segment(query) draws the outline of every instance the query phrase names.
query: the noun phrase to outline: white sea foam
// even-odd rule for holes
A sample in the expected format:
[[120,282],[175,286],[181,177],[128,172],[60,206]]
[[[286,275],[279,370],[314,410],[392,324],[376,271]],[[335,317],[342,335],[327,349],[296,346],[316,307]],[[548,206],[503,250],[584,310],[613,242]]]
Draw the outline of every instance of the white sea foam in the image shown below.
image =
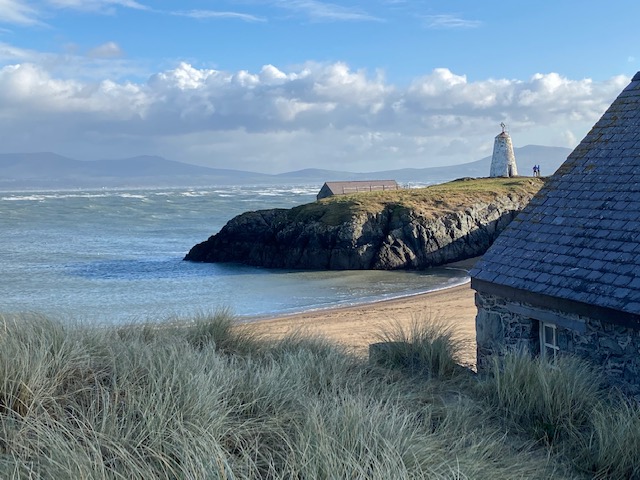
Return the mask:
[[45,200],[45,196],[39,195],[33,195],[29,196],[18,196],[4,197],[0,198],[0,200],[5,201],[41,201]]
[[134,199],[138,199],[147,200],[148,196],[142,194],[124,193],[117,195],[122,198]]
[[21,195],[17,194],[13,196],[2,197],[1,200],[6,201],[35,201],[40,202],[48,200],[59,200],[81,198],[105,198],[111,196],[110,194],[102,193],[45,193],[39,194]]
[[199,197],[211,195],[209,191],[184,191],[186,192],[181,192],[180,195],[186,197]]

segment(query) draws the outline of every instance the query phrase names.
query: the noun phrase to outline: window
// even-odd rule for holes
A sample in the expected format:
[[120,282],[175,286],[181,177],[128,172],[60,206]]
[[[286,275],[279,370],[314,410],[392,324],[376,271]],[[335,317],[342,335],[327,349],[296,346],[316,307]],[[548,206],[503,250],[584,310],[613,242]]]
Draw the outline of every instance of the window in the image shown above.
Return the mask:
[[540,349],[542,358],[544,358],[554,363],[556,359],[559,348],[557,340],[557,328],[554,323],[540,322]]

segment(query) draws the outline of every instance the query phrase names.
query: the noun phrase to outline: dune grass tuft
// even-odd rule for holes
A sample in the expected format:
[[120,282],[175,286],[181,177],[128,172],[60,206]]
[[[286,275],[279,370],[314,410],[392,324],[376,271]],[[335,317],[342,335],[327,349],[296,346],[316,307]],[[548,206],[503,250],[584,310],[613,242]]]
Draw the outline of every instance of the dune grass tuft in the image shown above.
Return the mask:
[[640,478],[640,405],[625,398],[619,398],[609,402],[605,402],[595,409],[590,417],[590,428],[574,441],[577,443],[576,449],[575,462],[578,467],[592,473],[595,479],[627,479]]
[[594,408],[600,404],[603,396],[603,389],[601,378],[595,369],[587,362],[571,356],[560,356],[553,365],[541,358],[534,358],[522,353],[509,353],[501,358],[494,356],[488,378],[479,384],[479,388],[489,404],[497,409],[503,417],[529,433],[537,440],[551,444],[559,438],[566,438],[579,432],[587,425]]
[[383,365],[399,369],[414,374],[438,378],[449,378],[454,377],[464,372],[460,364],[460,355],[466,346],[464,341],[460,339],[451,323],[420,317],[414,317],[410,325],[406,327],[398,323],[391,323],[380,332],[378,339],[384,347],[384,355],[380,360]]

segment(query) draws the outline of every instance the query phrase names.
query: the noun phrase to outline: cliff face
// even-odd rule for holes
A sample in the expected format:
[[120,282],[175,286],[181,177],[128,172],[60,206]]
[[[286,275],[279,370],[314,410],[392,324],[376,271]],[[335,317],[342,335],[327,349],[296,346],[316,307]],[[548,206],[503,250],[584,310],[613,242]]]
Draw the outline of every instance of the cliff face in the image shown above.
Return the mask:
[[457,192],[416,196],[411,190],[396,194],[362,194],[305,205],[288,210],[281,209],[247,212],[229,221],[220,232],[192,248],[184,260],[207,262],[234,262],[273,268],[308,269],[422,269],[468,258],[483,254],[497,236],[529,201],[543,182],[529,179],[523,188],[508,188],[503,191],[488,190],[478,194],[466,192],[462,199]]

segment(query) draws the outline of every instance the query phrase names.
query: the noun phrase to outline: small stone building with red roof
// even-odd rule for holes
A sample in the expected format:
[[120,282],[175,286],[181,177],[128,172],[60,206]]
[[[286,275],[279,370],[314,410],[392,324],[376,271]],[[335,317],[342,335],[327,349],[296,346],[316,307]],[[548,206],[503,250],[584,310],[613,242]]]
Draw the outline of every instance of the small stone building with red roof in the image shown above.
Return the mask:
[[516,349],[551,358],[567,352],[583,357],[602,367],[611,382],[634,394],[640,394],[640,72],[638,72],[597,123],[546,184],[494,243],[470,273],[478,310],[476,321],[478,370],[482,371],[490,356]]

